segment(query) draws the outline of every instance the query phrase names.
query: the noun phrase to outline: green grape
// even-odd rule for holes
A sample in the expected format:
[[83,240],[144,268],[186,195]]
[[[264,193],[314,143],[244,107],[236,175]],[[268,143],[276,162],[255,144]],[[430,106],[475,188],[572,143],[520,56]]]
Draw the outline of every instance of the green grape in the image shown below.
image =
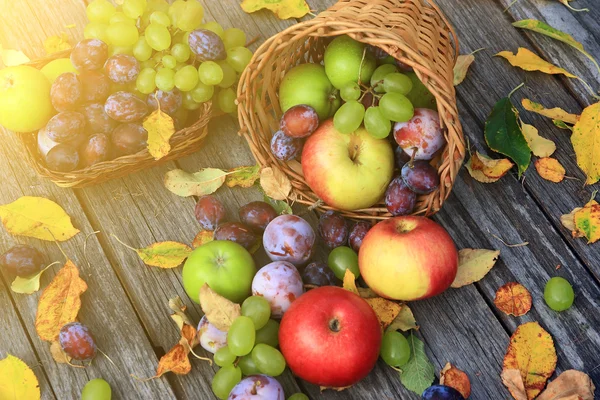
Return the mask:
[[152,59],[150,59],[140,63],[140,68],[142,69],[151,68],[149,69],[154,69],[156,65],[156,62]]
[[156,71],[152,68],[143,68],[140,72],[137,78],[136,83],[136,87],[139,92],[145,94],[149,94],[153,92],[156,88],[156,82],[155,84],[156,76]]
[[124,22],[117,22],[117,23],[109,25],[106,31],[107,38],[110,43],[114,46],[122,46],[120,47],[133,46],[138,41],[139,37],[138,31],[136,27]]
[[175,0],[170,6],[168,10],[168,16],[169,16],[173,26],[177,26],[177,22],[179,18],[183,13],[184,7],[185,9],[185,3],[187,3],[183,0]]
[[112,16],[115,14],[116,10],[114,6],[110,2],[106,0],[94,0],[87,6],[86,11],[87,16],[90,22],[97,22],[107,24],[110,22]]
[[181,13],[179,14],[175,24],[177,28],[181,30],[186,32],[190,32],[196,29],[201,25],[204,14],[204,8],[198,1],[194,0],[186,2],[182,9]]
[[122,6],[122,10],[125,15],[132,19],[136,19],[143,15],[147,7],[147,0],[124,0]]
[[226,367],[224,366],[232,365],[235,361],[237,357],[230,351],[228,346],[224,346],[217,350],[214,356],[214,360],[215,364],[221,367]]
[[228,398],[229,394],[233,388],[241,381],[242,377],[242,373],[240,368],[230,365],[220,369],[214,376],[212,382],[212,389],[214,393],[219,399],[224,400]]
[[328,265],[338,279],[343,280],[346,270],[350,270],[357,279],[360,275],[360,271],[358,263],[358,255],[354,250],[346,246],[340,246],[331,251],[328,258]]
[[105,43],[108,42],[107,37],[106,30],[107,32],[108,25],[97,22],[91,22],[87,24],[84,30],[84,38],[89,39],[98,39],[104,41]]
[[177,66],[177,62],[176,58],[171,55],[164,55],[161,60],[162,63],[164,67],[168,68],[173,69]]
[[348,101],[339,108],[334,117],[334,125],[337,130],[342,133],[347,134],[353,133],[355,131],[359,128],[363,121],[365,113],[365,109],[363,104],[357,101]]
[[565,279],[561,277],[552,277],[547,283],[544,290],[544,298],[547,305],[554,311],[563,311],[569,309],[572,305],[574,301],[574,291],[572,285]]
[[158,52],[154,54],[152,58],[155,63],[155,64],[159,64],[163,62],[162,61],[163,53],[162,52]]
[[117,54],[122,54],[133,55],[133,47],[131,46],[113,46],[115,47],[111,47],[109,53],[109,57],[111,57]]
[[114,14],[113,15],[110,19],[109,24],[115,24],[121,22],[123,22],[132,25],[136,26],[136,22],[135,20],[128,17],[122,12],[119,11]]
[[242,304],[241,310],[241,314],[250,318],[253,320],[256,331],[264,327],[270,319],[271,313],[270,303],[264,297],[260,296],[251,296],[246,299]]
[[256,375],[261,373],[260,371],[254,362],[251,354],[249,354],[240,358],[239,359],[237,366],[241,368],[241,369],[244,376]]
[[387,75],[384,79],[383,88],[386,93],[399,93],[403,95],[406,95],[411,92],[413,88],[413,84],[410,78],[404,74],[398,73],[392,73]]
[[242,73],[251,60],[253,55],[251,51],[244,47],[237,47],[227,50],[227,61],[230,66],[238,73]]
[[264,327],[256,332],[256,344],[266,344],[273,347],[277,347],[279,343],[278,335],[279,329],[279,323],[271,318]]
[[409,361],[411,353],[410,346],[405,336],[396,331],[391,331],[384,334],[380,350],[380,355],[386,364],[393,367],[401,367]]
[[192,91],[197,85],[199,81],[199,77],[197,72],[194,66],[190,65],[185,65],[179,70],[175,74],[174,81],[177,88],[184,92]]
[[380,108],[372,106],[368,108],[365,113],[364,121],[365,127],[369,134],[375,138],[382,139],[388,137],[391,131],[392,127],[391,121],[383,115]]
[[253,349],[255,342],[255,335],[256,333],[254,324],[251,318],[244,316],[239,316],[232,324],[227,335],[227,342],[231,352],[238,356],[243,356],[249,354]]
[[150,17],[149,21],[152,23],[156,23],[163,26],[168,27],[171,25],[171,21],[167,13],[160,11],[154,11],[150,16]]
[[199,81],[194,89],[190,92],[193,99],[196,103],[203,103],[209,101],[213,96],[215,91],[214,86],[206,85]]
[[174,78],[175,74],[174,70],[167,68],[162,67],[157,71],[155,79],[156,87],[161,90],[167,92],[171,91],[175,87]]
[[396,65],[384,64],[377,68],[372,75],[370,83],[372,87],[376,93],[384,93],[383,82],[386,76],[392,73],[396,73],[398,71]]
[[355,82],[350,82],[343,87],[341,88],[340,93],[341,98],[345,101],[349,101],[358,100],[362,94],[360,86]]
[[153,50],[148,44],[144,36],[140,36],[137,42],[133,47],[133,54],[139,62],[143,62],[149,60],[152,56]]
[[[183,68],[187,66],[188,66],[188,64],[181,62],[182,63],[177,62],[176,67],[173,69],[177,72]],[[194,71],[197,76],[197,71],[194,67]]]
[[221,36],[227,50],[232,49],[236,47],[244,47],[247,41],[246,34],[241,29],[235,28],[230,28],[225,30]]
[[284,358],[280,351],[266,344],[257,344],[252,351],[252,358],[258,369],[264,374],[274,377],[281,375],[285,369],[286,363]]
[[213,61],[206,61],[199,66],[198,71],[199,77],[202,82],[207,85],[217,85],[223,81],[224,75],[223,71],[219,64]]
[[223,39],[224,34],[224,30],[222,26],[218,23],[213,21],[211,21],[201,25],[201,28],[207,30],[211,31],[215,33],[222,39]]
[[105,380],[97,378],[99,379],[93,379],[86,383],[82,391],[81,396],[81,400],[111,400],[112,396],[112,391],[110,385]]
[[235,102],[237,96],[233,89],[228,88],[220,91],[217,98],[220,109],[224,112],[229,114],[233,113],[237,110],[237,106]]
[[288,399],[289,400],[309,400],[309,397],[303,393],[294,393],[296,394],[292,394]]
[[147,42],[154,50],[158,51],[162,51],[168,49],[171,45],[171,36],[169,30],[164,26],[154,23],[150,23],[145,31],[145,37]]
[[391,64],[395,65],[396,61],[396,60],[393,56],[389,55],[384,58],[377,61],[381,65],[387,64]]
[[171,49],[171,53],[175,58],[178,62],[183,63],[189,60],[191,53],[191,51],[189,45],[181,43],[175,43]]
[[399,122],[405,122],[410,120],[414,114],[414,107],[407,97],[399,93],[385,93],[380,100],[379,106],[384,116],[392,121]]
[[166,0],[148,0],[147,5],[146,12],[160,11],[161,12],[168,13],[168,12],[170,5]]
[[191,92],[184,92],[183,95],[183,108],[186,110],[191,111],[196,110],[200,108],[200,103],[196,102],[193,97],[192,98]]
[[221,67],[223,71],[223,79],[218,86],[222,88],[230,88],[236,83],[237,79],[237,74],[235,70],[225,61],[220,61],[216,63],[218,63]]

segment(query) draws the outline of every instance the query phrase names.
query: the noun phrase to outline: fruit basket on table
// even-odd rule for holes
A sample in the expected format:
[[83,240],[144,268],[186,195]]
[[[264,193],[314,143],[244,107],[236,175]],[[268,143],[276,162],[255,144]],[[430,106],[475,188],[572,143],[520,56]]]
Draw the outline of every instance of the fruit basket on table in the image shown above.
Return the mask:
[[350,218],[372,220],[383,220],[391,216],[383,201],[372,206],[353,209],[334,207],[323,203],[310,187],[297,161],[287,162],[274,156],[270,146],[273,135],[280,127],[280,122],[283,112],[278,92],[286,73],[298,65],[308,63],[323,64],[325,49],[333,37],[344,35],[394,57],[399,66],[410,68],[426,89],[435,99],[436,109],[445,143],[430,162],[439,174],[440,184],[432,193],[418,196],[412,214],[431,215],[437,212],[448,197],[465,155],[465,144],[456,106],[455,90],[453,84],[453,70],[458,52],[458,42],[455,32],[437,6],[430,0],[345,0],[339,2],[313,19],[294,25],[266,41],[256,52],[251,62],[242,75],[238,89],[240,132],[247,140],[256,160],[261,166],[280,170],[291,180],[292,188],[289,199],[308,205],[316,205],[320,211],[335,210]]
[[[159,160],[155,160],[150,154],[147,148],[134,154],[122,156],[69,172],[60,172],[49,169],[38,149],[38,133],[22,133],[17,135],[24,147],[26,159],[39,176],[48,179],[60,187],[79,188],[97,184],[110,180],[120,178],[130,174],[190,155],[201,148],[208,133],[208,125],[212,112],[211,101],[202,105],[198,111],[198,116],[192,124],[177,131],[170,140],[171,150],[167,155]],[[70,56],[71,49],[53,54],[47,57],[31,62],[27,65],[40,69],[52,61]]]

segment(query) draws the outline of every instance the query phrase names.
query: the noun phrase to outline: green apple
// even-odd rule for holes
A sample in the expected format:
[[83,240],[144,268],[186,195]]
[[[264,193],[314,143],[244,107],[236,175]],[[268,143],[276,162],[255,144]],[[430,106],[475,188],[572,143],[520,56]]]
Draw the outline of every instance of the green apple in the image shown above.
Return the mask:
[[252,281],[256,272],[256,268],[253,258],[245,248],[234,242],[217,240],[205,244],[194,250],[187,260],[183,268],[182,276],[185,290],[192,300],[199,303],[200,288],[206,283],[217,293],[236,303],[240,303],[251,294]]
[[365,54],[366,45],[354,40],[347,36],[339,36],[332,41],[328,46],[325,52],[324,59],[325,69],[327,76],[335,88],[340,89],[350,82],[358,82],[360,72],[360,81],[364,83],[369,83],[372,75],[377,66],[376,58],[368,49]]
[[294,106],[302,104],[308,105],[314,108],[317,112],[320,119],[325,120],[333,114],[337,98],[337,92],[329,80],[322,65],[307,63],[295,67],[288,71],[281,84],[279,91],[280,105],[283,113]]
[[415,108],[426,108],[431,109],[437,111],[437,104],[435,96],[431,93],[425,85],[420,81],[415,72],[405,72],[404,74],[410,78],[413,84],[413,89],[406,96],[411,102]]

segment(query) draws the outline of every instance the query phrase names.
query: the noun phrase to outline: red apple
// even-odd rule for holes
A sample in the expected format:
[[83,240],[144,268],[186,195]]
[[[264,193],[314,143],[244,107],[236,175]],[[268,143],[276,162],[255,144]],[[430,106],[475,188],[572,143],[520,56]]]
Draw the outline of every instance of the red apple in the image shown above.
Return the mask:
[[409,301],[427,298],[441,293],[449,287],[456,277],[458,262],[458,253],[451,237],[443,227],[428,218],[412,216],[403,216],[389,219],[379,223],[368,232],[363,241],[359,253],[359,264],[361,275],[369,287],[380,296],[395,300]]
[[279,345],[288,365],[294,374],[311,383],[325,387],[337,388],[353,385],[368,375],[377,361],[381,343],[382,334],[378,318],[367,302],[355,294],[339,287],[326,286],[311,290],[294,301],[282,319],[279,332]]

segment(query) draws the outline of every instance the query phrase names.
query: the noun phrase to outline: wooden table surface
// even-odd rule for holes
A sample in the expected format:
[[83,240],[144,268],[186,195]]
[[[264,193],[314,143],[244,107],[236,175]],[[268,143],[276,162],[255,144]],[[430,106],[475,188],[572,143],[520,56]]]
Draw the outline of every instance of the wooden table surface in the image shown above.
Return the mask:
[[[9,203],[24,195],[45,196],[64,206],[82,233],[61,246],[78,265],[90,289],[84,294],[80,320],[92,328],[100,348],[112,358],[97,357],[89,368],[79,369],[54,363],[47,344],[39,339],[33,326],[40,292],[29,296],[11,293],[9,277],[0,277],[0,359],[11,353],[32,366],[39,380],[43,399],[78,399],[86,381],[100,376],[111,383],[115,399],[213,399],[210,383],[215,368],[195,359],[189,376],[170,375],[142,383],[129,376],[151,377],[161,356],[179,340],[178,330],[169,318],[168,299],[180,294],[189,307],[191,317],[198,322],[202,311],[184,295],[180,269],[164,270],[144,266],[135,254],[113,241],[111,234],[138,248],[167,239],[190,243],[200,228],[193,215],[194,199],[176,197],[162,186],[163,175],[174,167],[194,171],[204,167],[228,168],[255,163],[243,139],[237,136],[237,120],[227,117],[212,122],[206,148],[191,157],[124,178],[86,189],[61,189],[39,178],[23,161],[22,150],[14,135],[0,130],[0,204]],[[587,372],[600,388],[600,244],[588,245],[581,239],[573,239],[560,222],[560,216],[586,203],[595,187],[583,187],[583,175],[576,165],[568,131],[557,129],[549,120],[524,112],[521,117],[559,145],[556,156],[573,178],[556,185],[540,178],[532,166],[520,181],[513,172],[494,185],[478,184],[463,168],[450,198],[435,219],[447,228],[459,247],[501,249],[501,260],[482,282],[411,304],[437,374],[448,360],[469,374],[472,385],[472,399],[506,399],[510,397],[499,376],[510,335],[522,322],[537,321],[553,335],[558,354],[557,372],[572,368]],[[465,82],[457,90],[462,123],[472,148],[484,151],[483,124],[494,103],[523,81],[527,85],[512,98],[518,105],[522,96],[578,114],[591,98],[576,80],[521,71],[492,56],[498,51],[526,47],[600,88],[600,76],[592,63],[571,48],[548,38],[511,27],[512,21],[528,18],[544,20],[570,33],[600,60],[600,7],[592,0],[578,0],[575,5],[592,9],[587,13],[573,13],[555,0],[521,0],[503,13],[510,0],[437,0],[458,31],[463,55],[483,47]],[[0,43],[6,48],[23,50],[31,59],[44,55],[43,42],[48,36],[66,32],[73,43],[81,37],[86,20],[83,0],[0,0]],[[395,371],[380,362],[366,380],[343,392],[324,392],[286,372],[280,379],[288,395],[301,390],[316,399],[414,399],[418,397],[403,388]],[[207,20],[216,20],[224,26],[244,28],[250,38],[260,34],[261,41],[297,21],[279,21],[269,11],[248,15],[241,10],[238,0],[204,0]],[[497,288],[516,280],[531,290],[534,306],[527,315],[518,319],[501,313],[492,305]],[[552,276],[563,276],[573,283],[577,297],[573,308],[560,314],[548,309],[543,300],[544,284]],[[217,195],[231,211],[261,196],[257,189],[220,189]],[[17,243],[29,243],[43,250],[53,261],[63,259],[53,243],[14,237],[0,229],[0,253]],[[308,0],[314,11],[323,10],[335,0]],[[42,287],[46,286],[60,267],[55,266],[43,276]],[[530,242],[526,247],[507,247],[498,238],[508,243]],[[85,237],[99,230],[87,239],[87,262],[83,252]],[[306,216],[314,223],[315,214]]]

